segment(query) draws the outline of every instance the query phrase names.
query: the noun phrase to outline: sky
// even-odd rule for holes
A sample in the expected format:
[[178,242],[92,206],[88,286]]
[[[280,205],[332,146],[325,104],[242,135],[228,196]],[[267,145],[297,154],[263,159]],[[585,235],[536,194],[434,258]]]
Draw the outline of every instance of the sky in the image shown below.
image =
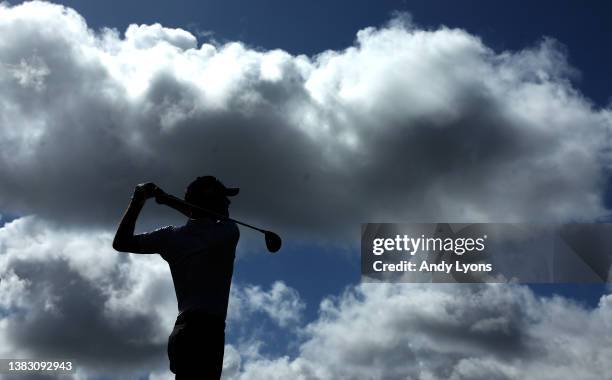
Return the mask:
[[[278,254],[267,254],[260,235],[242,230],[230,303],[224,369],[224,379],[512,379],[603,378],[612,370],[605,359],[612,354],[612,296],[606,286],[536,285],[359,284],[359,234],[361,222],[565,222],[606,220],[610,214],[610,131],[612,120],[609,99],[611,53],[602,46],[612,31],[605,2],[503,2],[313,2],[69,2],[11,2],[0,6],[0,215],[0,357],[70,357],[80,364],[74,379],[122,378],[167,379],[165,344],[177,312],[168,266],[159,256],[118,254],[110,246],[115,227],[136,183],[151,180],[178,196],[194,176],[211,173],[242,190],[230,209],[236,218],[277,231],[285,241]],[[171,211],[149,203],[137,228],[141,231],[185,221]]]

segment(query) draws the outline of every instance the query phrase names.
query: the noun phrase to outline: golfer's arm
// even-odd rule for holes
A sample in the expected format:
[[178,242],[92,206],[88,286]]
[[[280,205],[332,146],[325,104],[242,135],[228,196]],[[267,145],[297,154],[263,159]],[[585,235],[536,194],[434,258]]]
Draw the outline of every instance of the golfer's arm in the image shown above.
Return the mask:
[[182,200],[171,195],[164,193],[162,196],[156,197],[156,201],[158,204],[165,205],[177,211],[190,218],[192,215],[192,208],[188,205]]
[[145,202],[132,200],[122,218],[113,241],[113,248],[118,251],[123,252],[128,252],[139,253],[139,248],[134,237],[135,224]]
[[164,194],[160,196],[156,196],[156,200],[158,204],[165,205],[176,210],[189,218],[194,217],[194,214],[199,215],[203,215],[219,219],[223,219],[228,217],[223,215],[189,203],[172,195],[164,193]]

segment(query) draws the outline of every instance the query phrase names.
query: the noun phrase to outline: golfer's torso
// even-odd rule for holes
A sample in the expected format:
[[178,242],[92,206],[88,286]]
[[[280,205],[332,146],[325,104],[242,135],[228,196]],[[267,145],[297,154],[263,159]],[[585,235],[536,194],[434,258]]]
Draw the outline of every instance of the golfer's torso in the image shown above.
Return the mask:
[[220,222],[213,225],[206,223],[191,222],[177,230],[175,248],[164,256],[170,267],[178,303],[179,313],[191,309],[200,309],[225,319],[227,310],[231,280],[233,272],[236,245],[239,237],[238,227],[233,222]]

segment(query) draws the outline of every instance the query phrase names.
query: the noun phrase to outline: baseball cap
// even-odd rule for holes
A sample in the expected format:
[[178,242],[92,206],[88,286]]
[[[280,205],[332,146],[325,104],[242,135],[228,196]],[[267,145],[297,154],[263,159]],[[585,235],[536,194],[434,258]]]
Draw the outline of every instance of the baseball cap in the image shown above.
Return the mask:
[[187,186],[186,194],[196,194],[200,197],[234,196],[238,194],[240,188],[233,188],[227,187],[220,181],[214,176],[209,175],[205,176],[198,177],[192,182]]

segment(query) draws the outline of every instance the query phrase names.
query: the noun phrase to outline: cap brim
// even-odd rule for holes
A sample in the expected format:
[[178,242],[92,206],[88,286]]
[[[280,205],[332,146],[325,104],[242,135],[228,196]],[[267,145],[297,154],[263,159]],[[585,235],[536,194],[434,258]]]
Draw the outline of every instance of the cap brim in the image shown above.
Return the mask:
[[234,196],[238,194],[240,189],[238,188],[226,188],[225,191],[226,196]]

